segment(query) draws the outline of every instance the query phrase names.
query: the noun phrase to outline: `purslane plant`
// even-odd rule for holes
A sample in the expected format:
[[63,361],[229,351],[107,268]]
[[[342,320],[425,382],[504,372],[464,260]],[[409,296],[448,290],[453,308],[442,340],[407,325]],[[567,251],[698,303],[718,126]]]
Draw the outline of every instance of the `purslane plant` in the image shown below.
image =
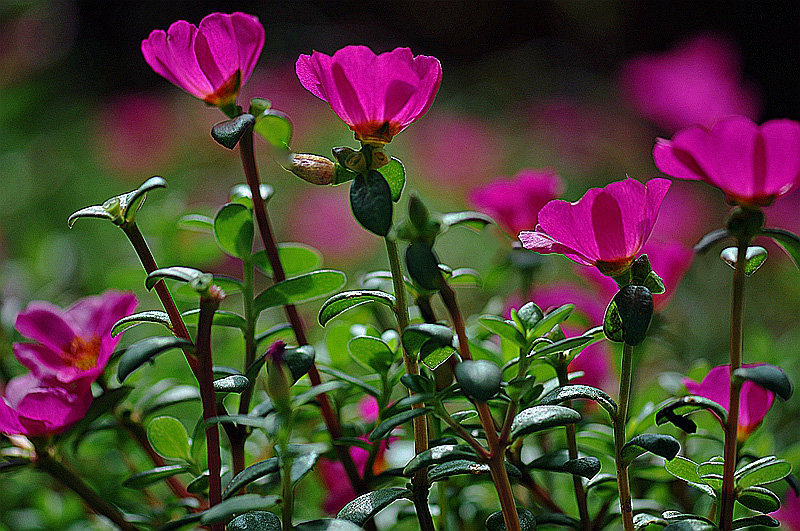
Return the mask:
[[[34,463],[78,493],[90,508],[122,529],[204,527],[212,529],[376,529],[376,514],[400,499],[413,504],[414,528],[445,531],[474,526],[475,514],[483,514],[487,530],[565,527],[576,529],[733,529],[778,523],[767,514],[781,507],[778,495],[765,486],[792,476],[788,461],[743,450],[777,396],[788,400],[793,388],[783,371],[769,364],[742,364],[743,281],[763,264],[767,251],[750,245],[756,236],[772,237],[800,263],[800,239],[785,230],[764,228],[760,208],[800,185],[800,124],[785,119],[758,126],[743,117],[724,118],[711,129],[692,127],[656,144],[655,164],[669,176],[712,183],[736,204],[725,227],[698,243],[698,252],[730,236],[737,242],[721,256],[734,270],[730,364],[712,368],[702,382],[682,380],[690,394],[635,412],[634,365],[650,341],[652,317],[667,301],[691,261],[691,252],[675,242],[647,242],[671,182],[660,177],[643,183],[631,178],[588,190],[575,204],[555,198],[564,190],[556,173],[528,171],[473,191],[473,202],[519,239],[506,260],[523,278],[510,309],[490,303],[480,315],[465,315],[457,288],[482,285],[477,270],[443,264],[442,234],[459,227],[480,230],[495,222],[481,212],[434,213],[417,193],[404,194],[407,176],[402,162],[388,154],[392,139],[430,110],[443,78],[439,60],[400,48],[378,55],[365,46],[347,46],[330,56],[319,52],[300,56],[295,65],[299,83],[328,104],[353,132],[358,145],[332,147],[333,158],[293,150],[291,120],[264,98],[253,98],[246,109],[236,100],[263,50],[265,32],[256,16],[213,13],[196,26],[181,20],[142,41],[143,57],[157,73],[226,115],[210,135],[223,148],[238,149],[246,183],[235,186],[213,217],[195,213],[182,217],[181,227],[204,233],[242,269],[237,279],[183,265],[157,264],[135,220],[147,193],[166,187],[166,180],[153,176],[137,189],[75,212],[67,221],[100,217],[121,228],[142,263],[145,288],[156,292],[164,310],[134,310],[136,297],[114,291],[83,299],[66,310],[38,301],[17,316],[16,331],[35,342],[15,343],[15,356],[31,372],[8,381],[0,394],[0,431],[12,441],[0,471]],[[321,253],[304,244],[277,241],[267,209],[274,189],[261,182],[254,149],[258,135],[307,187],[348,184],[352,215],[367,231],[384,239],[389,269],[369,272],[350,286],[343,272],[323,268]],[[63,448],[103,429],[126,433],[141,447],[155,468],[133,472],[121,485],[143,491],[165,482],[176,499],[164,504],[148,495],[141,506],[103,497],[60,458]],[[652,424],[682,431],[682,443],[699,429],[689,414],[709,410],[724,429],[723,455],[694,463],[675,436],[650,430]],[[153,381],[144,366],[170,350],[182,349],[192,384]],[[561,254],[593,273],[579,272],[589,283],[581,287],[547,281],[549,258],[538,255]],[[316,465],[329,495],[324,504],[330,519],[309,508],[304,482]],[[713,505],[663,495],[677,483],[659,469],[665,469],[713,499]],[[608,351],[590,350],[621,342],[618,396],[608,393]],[[144,324],[162,325],[169,334],[146,337],[116,350],[122,331]],[[185,419],[160,414],[165,407],[196,401],[202,410],[187,430]],[[383,457],[402,439],[413,439],[413,455],[391,466]],[[328,332],[323,343],[300,305],[324,298],[315,320]],[[183,292],[176,303],[166,281]],[[734,521],[737,504],[751,510]],[[491,482],[489,491],[476,490],[482,478]],[[221,331],[226,328],[239,335],[232,341]],[[402,200],[407,216],[395,215]]]

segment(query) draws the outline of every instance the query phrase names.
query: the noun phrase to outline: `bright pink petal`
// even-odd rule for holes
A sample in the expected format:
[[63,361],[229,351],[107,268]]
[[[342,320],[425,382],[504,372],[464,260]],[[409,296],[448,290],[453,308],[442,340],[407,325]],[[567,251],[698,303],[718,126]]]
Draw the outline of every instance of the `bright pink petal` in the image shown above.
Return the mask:
[[25,310],[18,315],[15,324],[17,331],[25,337],[40,342],[54,351],[61,351],[70,345],[75,337],[79,335],[79,331],[70,321],[62,309],[43,301],[34,301],[27,306]]
[[570,247],[558,242],[548,235],[542,232],[522,231],[518,237],[524,248],[540,253],[545,254],[555,253],[564,255],[576,262],[580,264],[589,266],[594,265],[595,261]]
[[214,92],[214,87],[208,79],[198,63],[195,50],[195,42],[197,29],[193,24],[180,20],[172,24],[167,32],[160,30],[154,30],[147,39],[142,41],[141,49],[146,61],[156,73],[160,74],[168,80],[196,97],[203,99]]
[[60,433],[85,416],[91,403],[92,397],[90,391],[80,395],[75,395],[61,388],[48,387],[30,390],[21,401],[17,408],[20,423],[25,430],[25,435],[36,436]]
[[359,417],[366,422],[373,422],[377,421],[379,414],[379,409],[377,399],[371,396],[366,396],[358,402]]
[[797,496],[791,488],[787,490],[779,510],[770,514],[775,518],[780,521],[783,526],[789,531],[800,531],[800,496]]
[[41,385],[39,379],[31,373],[26,373],[10,379],[7,383],[4,392],[4,396],[9,406],[16,409],[27,393]]
[[58,371],[63,369],[65,363],[60,351],[54,351],[51,348],[39,343],[13,343],[14,355],[22,365],[28,368],[32,374],[39,378],[55,377]]
[[4,397],[0,394],[0,433],[8,435],[23,433],[23,429],[18,419],[18,415],[14,409],[7,403]]
[[743,384],[741,391],[741,399],[739,424],[742,429],[749,433],[755,429],[762,421],[769,411],[774,400],[774,394],[767,390],[752,382],[748,381]]

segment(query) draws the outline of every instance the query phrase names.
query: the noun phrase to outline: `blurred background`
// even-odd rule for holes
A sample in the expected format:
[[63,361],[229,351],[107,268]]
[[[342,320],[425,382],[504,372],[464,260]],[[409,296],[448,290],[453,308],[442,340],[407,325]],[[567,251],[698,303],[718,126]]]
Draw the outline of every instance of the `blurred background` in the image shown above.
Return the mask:
[[[476,209],[475,191],[496,179],[510,177],[525,168],[556,172],[565,182],[564,198],[575,201],[589,188],[629,176],[645,181],[659,175],[650,156],[654,140],[695,122],[709,125],[725,114],[742,114],[759,121],[775,118],[800,119],[800,6],[795,1],[624,1],[620,0],[528,1],[284,1],[280,2],[0,0],[0,384],[21,371],[11,351],[15,315],[31,300],[46,299],[65,306],[81,296],[112,288],[136,291],[143,309],[158,308],[157,300],[144,290],[142,271],[128,243],[111,224],[82,220],[70,231],[65,220],[75,210],[135,188],[153,174],[167,178],[169,189],[152,193],[138,220],[160,265],[188,266],[238,276],[240,265],[223,257],[210,236],[179,229],[176,220],[188,213],[212,215],[226,201],[231,186],[244,180],[237,156],[214,143],[208,132],[223,116],[155,74],[143,60],[139,44],[152,30],[182,19],[195,23],[212,11],[243,11],[257,15],[266,28],[266,44],[258,68],[240,94],[241,105],[256,96],[268,98],[294,122],[293,150],[330,155],[331,146],[356,145],[350,132],[324,103],[303,89],[293,73],[296,56],[316,50],[330,54],[348,44],[367,44],[377,53],[401,46],[440,59],[444,71],[440,93],[428,114],[393,140],[388,150],[406,164],[408,189],[419,191],[434,211]],[[642,380],[662,383],[643,388],[636,401],[657,403],[681,389],[679,374],[699,375],[727,358],[727,322],[730,272],[714,251],[680,267],[683,278],[663,308],[656,335],[639,362]],[[280,168],[278,154],[260,141],[256,147],[262,178],[277,190],[269,206],[280,240],[305,242],[323,252],[326,266],[345,270],[352,286],[365,271],[387,268],[381,241],[362,230],[349,214],[347,187],[313,187]],[[798,380],[800,274],[778,248],[765,244],[771,254],[767,265],[748,282],[746,360],[778,363]],[[462,292],[467,313],[502,310],[511,296],[522,298],[519,279],[505,266],[512,239],[493,228],[478,234],[455,230],[441,238],[440,257],[452,267],[474,267],[486,278],[484,288]],[[80,502],[32,472],[20,472],[4,483],[0,509],[0,529],[85,529]],[[667,199],[654,237],[690,247],[705,233],[722,226],[727,208],[721,193],[699,183],[676,183]],[[795,401],[777,405],[758,435],[798,467],[800,451],[787,436],[800,427]],[[560,257],[548,257],[537,272],[537,286],[563,281],[590,292],[597,287]],[[769,209],[768,224],[800,232],[800,194],[794,193]],[[168,374],[188,382],[185,368],[166,359],[158,370],[139,377],[144,381]],[[317,304],[303,308],[317,342],[326,334],[313,322]],[[83,449],[88,457],[103,458],[114,440]],[[108,489],[128,470],[113,464]],[[280,314],[264,312],[263,328],[280,320]],[[177,296],[186,309],[195,303]]]

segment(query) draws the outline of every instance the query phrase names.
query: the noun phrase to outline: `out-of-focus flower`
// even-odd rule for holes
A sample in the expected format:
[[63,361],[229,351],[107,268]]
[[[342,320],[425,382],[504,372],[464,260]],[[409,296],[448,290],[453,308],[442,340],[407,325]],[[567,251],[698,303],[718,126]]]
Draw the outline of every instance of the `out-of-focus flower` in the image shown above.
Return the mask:
[[11,435],[41,436],[60,433],[85,416],[92,400],[91,391],[87,388],[76,393],[62,387],[50,386],[38,380],[32,372],[13,378],[8,382],[3,393],[0,393],[0,433]]
[[792,489],[788,489],[784,498],[778,511],[771,513],[773,517],[780,521],[784,529],[788,531],[800,531],[800,496],[797,496]]
[[155,72],[191,94],[212,105],[227,106],[235,103],[240,86],[246,82],[253,70],[264,45],[265,31],[257,17],[239,12],[229,14],[213,13],[203,18],[198,26],[182,20],[173,23],[166,32],[162,30],[153,30],[147,39],[142,41],[141,49],[145,59]]
[[718,201],[711,200],[711,189],[699,188],[692,183],[685,181],[673,181],[667,194],[662,203],[656,223],[649,239],[664,242],[677,241],[691,248],[706,234],[717,227],[720,218],[725,219],[721,206]]
[[759,126],[747,118],[738,115],[720,119],[710,130],[700,126],[691,126],[676,133],[671,140],[658,138],[653,153],[656,165],[661,171],[672,177],[691,180],[701,180],[722,190],[730,202],[746,206],[767,206],[776,198],[788,193],[800,184],[800,122],[785,119],[771,120]]
[[347,196],[339,193],[346,190],[311,187],[304,187],[298,196],[293,199],[292,208],[288,215],[288,233],[292,235],[292,239],[312,246],[321,251],[327,260],[338,262],[352,262],[361,260],[375,250],[376,240],[360,227],[351,214]]
[[439,61],[434,57],[420,55],[415,57],[409,48],[400,48],[378,55],[365,46],[346,46],[330,56],[316,51],[311,55],[301,55],[296,62],[296,73],[302,85],[317,97],[329,103],[334,111],[354,132],[358,140],[370,143],[387,143],[396,135],[427,112],[432,104],[441,82],[442,70]]
[[379,416],[379,406],[376,398],[372,396],[366,396],[357,403],[360,418],[366,422],[376,422]]
[[89,389],[90,384],[101,374],[121,337],[112,338],[110,332],[114,323],[134,310],[137,303],[136,297],[131,293],[108,291],[100,295],[82,298],[66,310],[43,301],[32,302],[17,316],[16,327],[19,333],[35,342],[14,344],[14,352],[20,363],[30,369],[33,376],[48,386],[62,387],[76,393]]
[[592,188],[575,204],[557,199],[548,203],[539,211],[539,223],[535,231],[523,231],[518,236],[525,248],[541,253],[556,253],[563,254],[578,264],[595,266],[604,274],[614,276],[625,272],[649,236],[657,217],[660,205],[671,184],[667,179],[652,179],[645,185],[633,179],[628,179],[612,183],[603,188]]
[[740,115],[755,119],[760,115],[761,106],[757,91],[753,85],[743,81],[739,57],[734,45],[725,37],[713,35],[701,35],[680,44],[666,53],[642,55],[629,60],[623,67],[619,78],[622,90],[639,113],[668,131],[673,131],[695,124],[711,127],[718,119],[728,115]]
[[[693,250],[678,242],[665,243],[650,239],[641,249],[641,254],[647,254],[653,269],[663,280],[665,288],[665,293],[653,295],[654,311],[660,311],[665,307],[674,293],[679,283],[691,265],[694,255]],[[620,289],[613,279],[600,273],[594,268],[576,268],[577,274],[585,278],[598,289],[599,296],[603,303],[608,304]]]
[[509,234],[514,235],[527,228],[534,227],[538,224],[538,214],[541,208],[548,202],[558,197],[563,191],[563,182],[553,170],[538,170],[526,169],[520,171],[509,179],[498,179],[482,187],[475,189],[471,194],[471,200],[479,209],[493,217]]
[[[757,428],[768,412],[774,400],[774,394],[769,391],[750,381],[745,381],[741,388],[739,422],[737,438],[740,442],[746,440],[753,431]],[[729,401],[731,372],[730,365],[720,365],[711,369],[702,382],[698,383],[689,379],[684,379],[683,382],[689,393],[707,398],[719,404],[729,411]],[[746,367],[757,366],[756,365],[742,365]]]

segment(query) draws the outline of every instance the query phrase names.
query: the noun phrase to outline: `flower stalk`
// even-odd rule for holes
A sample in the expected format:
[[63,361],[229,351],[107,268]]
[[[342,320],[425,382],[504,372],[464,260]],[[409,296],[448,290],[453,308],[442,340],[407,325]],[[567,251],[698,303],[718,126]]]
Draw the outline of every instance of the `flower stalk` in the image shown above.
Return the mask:
[[626,342],[623,346],[622,363],[617,415],[614,419],[614,435],[615,457],[618,486],[620,509],[625,531],[634,531],[633,516],[628,469],[622,458],[622,449],[626,442],[626,427],[632,381],[633,346]]

